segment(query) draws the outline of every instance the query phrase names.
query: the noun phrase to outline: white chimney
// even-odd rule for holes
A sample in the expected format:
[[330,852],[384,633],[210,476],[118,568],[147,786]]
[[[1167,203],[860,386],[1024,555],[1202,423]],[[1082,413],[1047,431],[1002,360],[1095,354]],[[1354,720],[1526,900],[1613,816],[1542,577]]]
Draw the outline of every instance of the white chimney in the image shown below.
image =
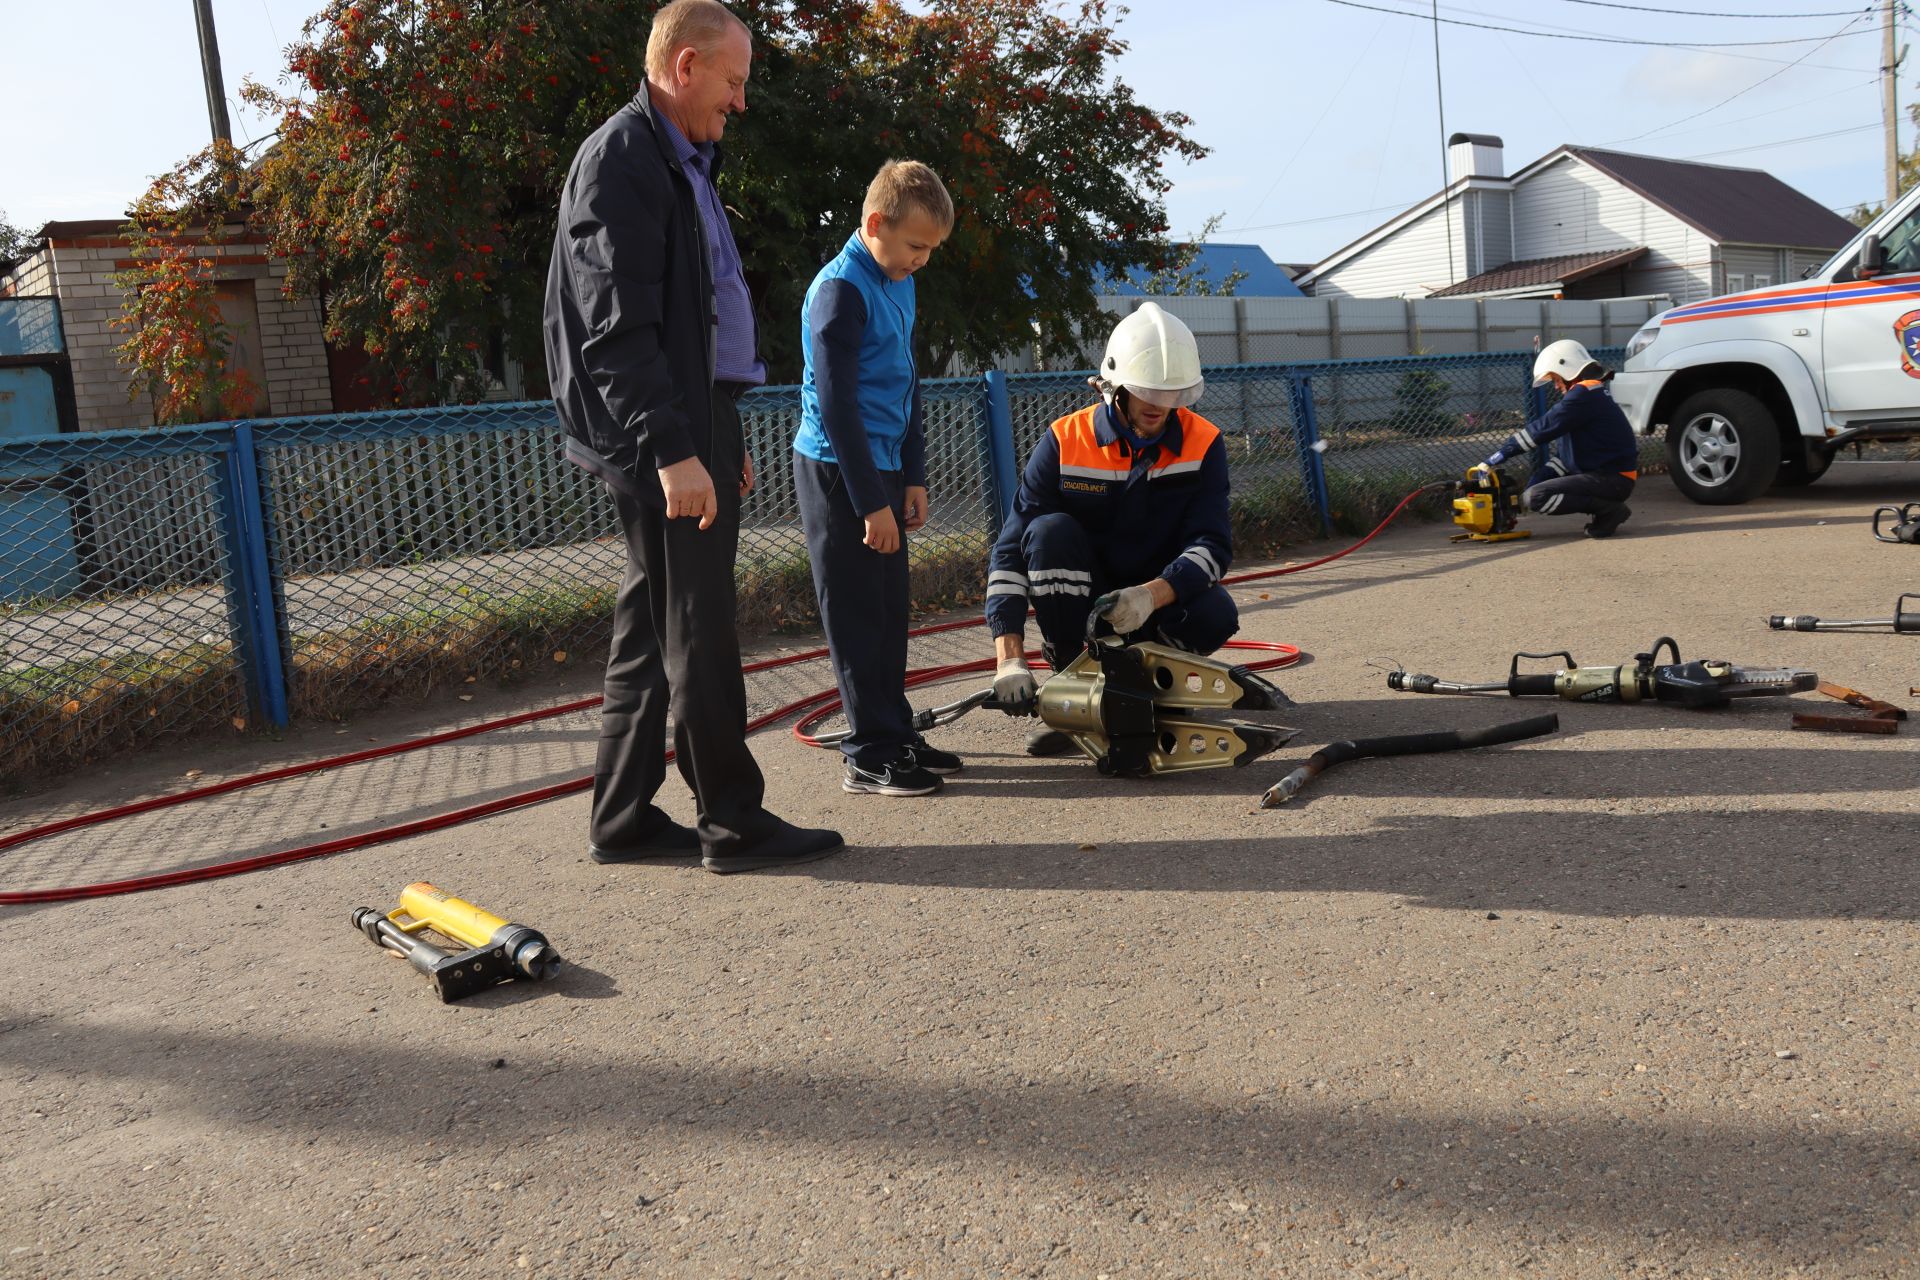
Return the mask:
[[1465,178],[1504,178],[1503,141],[1495,135],[1454,133],[1449,139],[1449,186]]

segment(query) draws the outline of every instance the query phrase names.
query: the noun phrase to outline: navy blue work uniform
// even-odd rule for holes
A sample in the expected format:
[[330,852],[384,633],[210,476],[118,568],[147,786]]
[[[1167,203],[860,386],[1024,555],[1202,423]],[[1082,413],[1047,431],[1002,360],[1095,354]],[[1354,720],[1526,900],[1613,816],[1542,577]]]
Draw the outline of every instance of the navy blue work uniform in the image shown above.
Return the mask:
[[1173,589],[1176,602],[1155,612],[1133,639],[1154,639],[1201,655],[1215,652],[1238,630],[1237,606],[1220,583],[1232,560],[1228,468],[1224,440],[1218,427],[1188,410],[1172,410],[1160,435],[1145,442],[1125,429],[1112,406],[1099,403],[1057,420],[1035,446],[1022,477],[1012,514],[1003,527],[991,554],[986,612],[992,635],[1021,634],[1031,604],[1049,662],[1057,669],[1082,651],[1092,600],[1105,592],[1163,578]]
[[1544,514],[1593,514],[1605,517],[1618,513],[1637,482],[1638,445],[1628,420],[1600,379],[1575,382],[1548,412],[1507,439],[1487,460],[1492,466],[1542,446],[1548,450],[1545,462],[1531,476],[1522,498],[1528,510]]

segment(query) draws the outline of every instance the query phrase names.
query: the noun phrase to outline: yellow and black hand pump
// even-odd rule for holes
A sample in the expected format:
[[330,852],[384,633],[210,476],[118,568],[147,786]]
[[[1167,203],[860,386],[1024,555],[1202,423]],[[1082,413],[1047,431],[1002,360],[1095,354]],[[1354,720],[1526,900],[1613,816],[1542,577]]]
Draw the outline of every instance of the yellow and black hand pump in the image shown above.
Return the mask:
[[[443,1003],[457,1000],[500,982],[516,978],[543,980],[554,977],[563,962],[560,955],[539,931],[506,920],[425,882],[416,882],[403,889],[398,908],[388,914],[367,906],[353,909],[351,925],[379,945],[406,958],[413,967],[430,978]],[[464,950],[439,947],[422,936],[428,929]]]

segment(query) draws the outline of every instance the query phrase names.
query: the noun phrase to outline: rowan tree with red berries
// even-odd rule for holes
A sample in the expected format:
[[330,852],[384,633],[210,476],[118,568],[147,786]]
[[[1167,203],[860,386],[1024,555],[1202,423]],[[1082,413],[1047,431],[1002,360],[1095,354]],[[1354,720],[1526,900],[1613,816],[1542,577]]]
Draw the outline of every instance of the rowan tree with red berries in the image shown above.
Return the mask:
[[[1079,330],[1106,327],[1095,301],[1100,281],[1165,261],[1165,164],[1206,154],[1185,134],[1186,116],[1147,109],[1114,72],[1124,46],[1106,0],[930,0],[921,15],[884,0],[737,0],[732,6],[754,33],[756,58],[746,115],[729,125],[721,184],[759,309],[762,345],[776,382],[798,377],[800,300],[809,280],[854,229],[866,183],[886,158],[922,159],[945,177],[959,211],[952,238],[918,276],[924,372],[941,373],[957,355],[980,364],[1037,341],[1049,355],[1079,350]],[[644,76],[645,33],[661,0],[331,0],[290,48],[282,87],[246,86],[247,100],[279,118],[278,139],[252,173],[253,216],[290,264],[289,289],[322,298],[330,342],[363,346],[404,403],[469,398],[481,392],[484,358],[494,342],[539,378],[542,294],[560,188],[577,145],[633,93]]]

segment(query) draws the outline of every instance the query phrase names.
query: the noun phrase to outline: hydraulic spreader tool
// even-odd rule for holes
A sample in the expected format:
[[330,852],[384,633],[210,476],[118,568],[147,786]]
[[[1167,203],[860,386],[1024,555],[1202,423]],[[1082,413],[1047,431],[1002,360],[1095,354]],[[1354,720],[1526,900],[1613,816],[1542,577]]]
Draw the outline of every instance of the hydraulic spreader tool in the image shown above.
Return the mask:
[[[1920,544],[1920,502],[1912,502],[1901,506],[1885,505],[1876,509],[1873,518],[1873,535],[1879,541],[1890,543]],[[1890,520],[1892,525],[1883,528],[1883,523]]]
[[[509,921],[422,881],[403,889],[397,910],[385,913],[369,906],[353,909],[351,925],[379,945],[406,958],[412,967],[429,977],[442,1002],[455,1001],[511,979],[545,980],[554,977],[564,961],[541,932]],[[429,930],[452,945],[443,947],[421,936]]]
[[[1388,674],[1388,687],[1407,692],[1457,694],[1487,693],[1552,696],[1575,702],[1662,702],[1700,709],[1724,707],[1735,699],[1784,695],[1816,689],[1819,680],[1815,672],[1784,668],[1749,668],[1716,659],[1682,662],[1675,640],[1661,636],[1647,652],[1637,654],[1630,665],[1581,667],[1568,651],[1514,654],[1506,680],[1478,683],[1459,683],[1397,670]],[[1543,660],[1561,658],[1567,665],[1551,673],[1522,673],[1521,660]],[[1655,663],[1664,649],[1671,656],[1671,663]]]
[[[1090,639],[1081,654],[1039,686],[1035,708],[1008,706],[995,699],[991,686],[950,703],[916,712],[911,723],[916,732],[952,722],[979,707],[1019,715],[1036,713],[1048,727],[1065,733],[1105,776],[1141,776],[1244,765],[1284,744],[1299,732],[1294,728],[1226,717],[1223,712],[1275,710],[1294,705],[1283,691],[1244,665],[1232,665],[1153,642],[1124,643],[1118,636]],[[813,743],[830,746],[848,736],[845,731],[815,735]]]
[[1493,468],[1482,464],[1467,470],[1464,479],[1448,482],[1450,490],[1458,495],[1452,499],[1452,521],[1464,531],[1451,536],[1451,541],[1495,542],[1528,538],[1531,532],[1516,528],[1523,510],[1522,493]]
[[1826,619],[1809,615],[1774,615],[1768,618],[1768,626],[1774,630],[1790,630],[1804,632],[1837,631],[1864,631],[1887,630],[1902,634],[1920,634],[1920,610],[1908,611],[1905,604],[1910,600],[1920,600],[1920,593],[1906,593],[1897,598],[1892,617],[1875,619]]

